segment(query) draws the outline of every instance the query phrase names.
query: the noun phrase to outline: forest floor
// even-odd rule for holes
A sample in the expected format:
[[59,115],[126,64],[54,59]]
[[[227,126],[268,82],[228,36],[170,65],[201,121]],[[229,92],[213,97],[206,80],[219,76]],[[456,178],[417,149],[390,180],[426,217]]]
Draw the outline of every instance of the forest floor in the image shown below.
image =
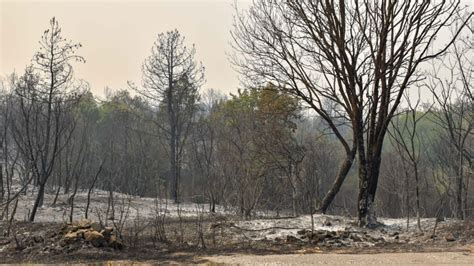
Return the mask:
[[[472,264],[474,257],[474,221],[459,221],[447,219],[436,223],[434,218],[421,219],[421,232],[416,225],[416,221],[412,218],[407,231],[406,219],[379,218],[380,225],[374,229],[359,228],[354,218],[331,215],[314,215],[312,220],[310,216],[279,218],[262,213],[258,219],[243,220],[219,206],[217,214],[207,212],[207,206],[191,203],[177,205],[167,201],[136,197],[114,193],[114,212],[108,211],[108,192],[97,190],[92,195],[89,219],[98,225],[88,227],[90,231],[112,228],[121,241],[120,248],[111,244],[90,242],[84,234],[71,241],[68,237],[70,233],[86,232],[80,227],[76,228],[68,222],[70,207],[67,196],[61,195],[53,207],[54,193],[48,193],[34,223],[25,221],[34,198],[34,192],[29,191],[19,199],[14,222],[0,221],[0,263],[65,263],[78,262],[85,263],[134,262],[155,263],[160,262],[193,263],[220,263],[255,264],[265,263],[302,264],[327,261],[334,262],[334,255],[338,258],[337,262],[365,264],[370,261],[380,265],[391,261],[395,263],[433,263]],[[88,193],[81,191],[76,195],[73,219],[76,225],[83,218]],[[376,255],[389,253],[393,255]]]
[[[0,263],[108,263],[113,262],[132,263],[203,263],[258,264],[264,263],[293,264],[322,263],[327,262],[370,264],[365,262],[380,264],[388,264],[392,263],[401,264],[409,263],[444,264],[461,264],[474,262],[474,242],[472,234],[474,230],[474,224],[466,222],[454,223],[448,226],[441,226],[435,238],[428,237],[424,234],[410,234],[400,233],[401,241],[376,241],[372,243],[360,242],[359,246],[348,244],[339,245],[328,240],[320,240],[312,243],[290,237],[279,242],[264,240],[257,240],[237,241],[236,235],[242,232],[226,230],[226,238],[218,238],[218,243],[213,243],[212,237],[208,232],[204,237],[206,244],[206,249],[193,243],[196,239],[194,231],[194,221],[184,221],[185,239],[181,244],[172,231],[178,230],[178,221],[169,223],[170,235],[168,243],[155,243],[149,235],[143,234],[133,244],[129,236],[124,237],[124,249],[118,250],[108,247],[96,247],[84,241],[63,245],[62,241],[64,236],[61,232],[64,225],[59,223],[41,223],[19,222],[15,224],[13,229],[15,233],[10,237],[0,237]],[[5,229],[6,223],[2,223],[0,229]],[[449,239],[454,235],[455,239]]]

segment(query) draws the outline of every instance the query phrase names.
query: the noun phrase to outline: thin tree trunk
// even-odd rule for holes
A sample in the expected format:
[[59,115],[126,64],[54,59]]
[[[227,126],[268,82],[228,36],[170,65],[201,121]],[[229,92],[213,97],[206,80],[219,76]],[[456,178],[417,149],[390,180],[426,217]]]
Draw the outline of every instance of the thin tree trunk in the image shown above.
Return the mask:
[[[51,205],[51,206],[55,206],[57,202],[60,192],[62,183],[61,181],[61,177],[60,174],[56,174],[58,180],[57,187],[58,185],[55,195],[55,197],[52,204]],[[60,170],[59,173],[61,172]],[[60,163],[59,165],[61,165]]]
[[[5,192],[3,178],[4,180],[3,169],[3,165],[0,161],[0,195],[1,193],[0,198],[0,202],[2,202],[4,198]],[[0,147],[1,149],[1,145]]]
[[326,213],[327,210],[332,202],[339,191],[348,173],[352,166],[355,156],[356,152],[356,148],[354,147],[351,151],[351,152],[346,154],[346,157],[341,166],[334,182],[331,188],[327,193],[323,199],[318,211],[322,213]]
[[57,203],[58,198],[60,193],[61,188],[60,184],[59,184],[56,190],[55,196],[53,201],[51,205],[51,206],[55,206]]
[[463,220],[464,219],[463,202],[463,185],[464,187],[463,180],[463,172],[462,165],[463,163],[462,146],[459,146],[458,150],[458,168],[457,172],[458,172],[457,182],[456,201],[457,205],[456,212],[456,218]]
[[79,178],[77,175],[75,178],[75,182],[74,189],[73,193],[69,199],[70,205],[71,206],[69,218],[69,222],[71,223],[73,222],[74,204],[75,197],[77,193],[78,186],[78,182]]
[[415,179],[416,199],[416,206],[417,224],[418,228],[420,232],[423,231],[421,227],[420,207],[420,196],[419,185],[419,181],[418,166],[416,162],[414,164]]
[[406,203],[407,221],[407,231],[409,230],[410,216],[410,206],[409,199],[410,201],[409,192],[409,176],[406,170],[406,167],[404,167],[405,171],[406,181]]
[[297,211],[296,196],[296,192],[294,188],[292,191],[292,211],[293,217],[297,217],[298,216]]
[[100,174],[103,168],[103,166],[105,162],[105,159],[101,164],[95,176],[91,185],[88,190],[87,197],[87,201],[85,211],[85,217],[87,220],[88,216],[88,213],[90,205],[91,195],[91,193]]
[[110,220],[114,220],[115,219],[114,212],[114,199],[113,192],[111,186],[109,186],[109,191],[107,208],[106,212],[105,223],[106,227],[108,225],[108,221]]
[[169,104],[168,102],[169,107],[168,111],[170,127],[170,144],[169,142],[170,150],[170,189],[170,195],[174,202],[178,204],[178,171],[177,166],[178,168],[177,161],[177,137],[175,115],[174,111],[172,107],[172,96],[169,92]]
[[38,207],[42,205],[43,199],[44,198],[45,182],[40,182],[39,187],[38,193],[36,198],[31,212],[29,217],[29,221],[32,222],[34,221],[35,217]]

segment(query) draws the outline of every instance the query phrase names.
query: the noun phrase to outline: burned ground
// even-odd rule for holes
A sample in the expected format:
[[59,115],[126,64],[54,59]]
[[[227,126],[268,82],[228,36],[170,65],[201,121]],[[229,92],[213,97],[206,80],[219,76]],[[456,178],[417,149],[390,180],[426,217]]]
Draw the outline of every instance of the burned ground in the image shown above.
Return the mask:
[[[230,220],[223,221],[207,220],[203,222],[204,246],[199,241],[196,231],[196,220],[187,218],[180,221],[176,219],[169,219],[165,226],[168,237],[167,241],[158,241],[153,237],[151,227],[136,236],[133,232],[137,229],[129,227],[122,232],[123,249],[97,245],[82,239],[68,243],[66,236],[71,225],[60,223],[39,223],[21,222],[13,223],[10,229],[10,236],[0,238],[0,263],[33,262],[38,263],[91,262],[124,261],[147,262],[205,262],[204,257],[219,255],[252,254],[259,255],[328,253],[349,254],[368,254],[394,252],[446,252],[451,251],[474,252],[474,222],[443,221],[439,223],[436,234],[432,234],[426,221],[426,232],[398,230],[384,224],[375,229],[362,229],[354,226],[335,231],[319,229],[312,232],[308,229],[298,229],[295,235],[279,232],[279,237],[258,237],[264,234],[270,236],[280,230],[288,230],[277,227],[263,229],[252,229],[239,226],[239,222]],[[5,233],[8,229],[8,223],[1,223],[0,228]],[[251,223],[250,220],[242,223]]]

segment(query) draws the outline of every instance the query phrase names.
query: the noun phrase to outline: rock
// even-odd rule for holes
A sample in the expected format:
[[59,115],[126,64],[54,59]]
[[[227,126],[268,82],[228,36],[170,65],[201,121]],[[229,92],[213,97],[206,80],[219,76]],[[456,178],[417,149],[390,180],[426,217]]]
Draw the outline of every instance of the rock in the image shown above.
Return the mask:
[[113,232],[113,227],[105,227],[105,228],[101,230],[96,230],[98,231],[107,239],[109,239]]
[[106,230],[101,230],[100,232],[104,237],[104,238],[108,240],[108,238],[109,240],[112,234],[110,231]]
[[121,250],[123,248],[123,244],[120,240],[119,241],[115,235],[112,235],[109,240],[108,242],[108,246],[113,248],[116,249]]
[[91,230],[89,229],[79,229],[81,230],[77,230],[76,232],[78,236],[78,238],[84,238],[85,233]]
[[91,222],[90,228],[94,230],[95,231],[100,232],[102,228],[101,227],[99,223],[95,222],[93,222],[92,224]]
[[103,235],[100,233],[96,231],[88,231],[84,233],[84,240],[90,243],[95,247],[99,247],[103,246],[107,243]]
[[75,232],[70,232],[65,235],[64,238],[66,241],[66,243],[71,243],[77,241],[79,237],[77,231]]
[[445,240],[449,242],[456,241],[456,237],[451,233],[445,236]]
[[91,227],[92,223],[93,222],[89,219],[82,219],[77,223],[77,227],[80,229],[86,229]]
[[70,232],[77,231],[78,229],[77,227],[70,224],[65,224],[61,229],[60,233],[65,234],[69,233]]
[[[64,226],[61,230],[61,234],[64,234],[62,239],[58,239],[58,243],[62,250],[68,252],[82,248],[87,248],[91,246],[98,247],[108,247],[116,249],[122,249],[124,246],[122,242],[115,236],[113,227],[108,227],[102,228],[99,223],[93,222],[88,219],[82,219],[73,225],[69,224]],[[35,240],[32,236],[31,241]],[[42,240],[44,242],[44,236]]]

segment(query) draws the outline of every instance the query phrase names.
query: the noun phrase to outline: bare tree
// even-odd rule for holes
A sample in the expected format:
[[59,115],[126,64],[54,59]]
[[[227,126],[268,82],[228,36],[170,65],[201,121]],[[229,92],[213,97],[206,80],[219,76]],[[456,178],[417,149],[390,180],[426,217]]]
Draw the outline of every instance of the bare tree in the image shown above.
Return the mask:
[[[13,177],[18,166],[19,160],[19,154],[15,148],[11,128],[15,116],[13,112],[15,110],[14,105],[13,95],[12,91],[8,89],[8,84],[2,82],[1,84],[0,106],[1,110],[0,123],[0,143],[1,141],[0,150],[0,165],[1,163],[0,172],[1,170],[0,177],[1,192],[0,203],[5,206],[2,213],[0,216],[0,221],[2,217],[9,218],[10,204],[17,196],[19,192],[17,191],[13,191]],[[11,80],[15,80],[15,76],[13,75]]]
[[167,134],[169,145],[170,167],[168,184],[171,196],[177,203],[179,195],[179,182],[184,145],[188,136],[192,117],[196,110],[196,103],[198,99],[198,90],[204,80],[204,69],[201,64],[197,64],[194,58],[196,50],[195,51],[194,44],[190,49],[184,44],[185,38],[176,30],[165,33],[160,33],[152,49],[151,55],[146,59],[142,67],[143,77],[143,88],[138,89],[134,86],[135,90],[146,98],[155,103],[158,110],[162,108],[165,110],[167,119],[166,126],[162,126],[160,121],[154,123]]
[[195,174],[191,183],[191,190],[196,192],[196,187],[194,177],[196,175],[202,178],[201,185],[203,188],[202,192],[207,194],[209,201],[209,211],[214,213],[216,210],[216,204],[218,204],[221,198],[222,191],[225,185],[224,180],[219,173],[217,167],[216,149],[217,143],[217,127],[216,122],[211,114],[217,108],[219,103],[223,100],[223,96],[220,95],[215,91],[211,89],[205,93],[201,100],[201,106],[198,118],[192,132],[190,149],[192,154],[191,160],[195,166]]
[[[85,62],[83,58],[74,53],[82,45],[73,43],[62,37],[61,30],[54,16],[50,21],[50,28],[45,31],[40,41],[41,48],[34,56],[34,64],[28,68],[25,74],[16,85],[15,90],[18,97],[19,115],[14,124],[15,136],[15,141],[21,152],[31,165],[39,190],[30,215],[29,220],[34,221],[38,206],[42,206],[46,183],[51,175],[58,156],[72,134],[74,127],[73,119],[69,111],[75,104],[79,96],[75,87],[72,83],[72,77],[73,71],[70,62],[75,61]],[[65,136],[66,141],[60,142],[60,138]]]
[[[419,123],[429,112],[429,109],[421,113],[420,111],[421,98],[419,90],[417,100],[414,105],[406,93],[405,97],[408,107],[395,118],[391,122],[391,126],[389,130],[390,139],[396,148],[401,159],[407,180],[406,190],[410,189],[408,188],[410,173],[413,173],[415,181],[415,194],[417,225],[419,230],[422,231],[420,217],[421,219],[420,208],[420,158],[422,154],[421,150],[422,142],[418,131]],[[409,207],[409,193],[407,190],[407,199],[406,203]],[[409,223],[409,209],[407,209],[407,226]],[[412,171],[407,170],[410,167]]]
[[[472,135],[474,123],[473,87],[474,73],[474,42],[472,38],[473,31],[472,24],[464,36],[455,41],[448,51],[448,53],[432,64],[432,68],[428,72],[428,80],[426,84],[433,96],[435,104],[432,113],[432,121],[436,123],[440,129],[441,134],[443,135],[449,144],[447,153],[452,155],[454,163],[452,165],[455,175],[455,193],[456,201],[455,214],[457,218],[462,219],[466,216],[468,194],[469,179],[473,172],[472,155],[473,157],[472,140]],[[456,34],[456,27],[459,23],[463,23],[471,17],[472,13],[468,14],[460,15],[451,29],[452,36]]]
[[[334,188],[337,192],[351,166],[357,149],[359,174],[358,216],[360,225],[372,226],[376,223],[373,205],[377,188],[383,142],[389,124],[399,105],[405,90],[417,80],[417,70],[422,62],[435,58],[446,52],[467,22],[470,16],[461,24],[452,39],[440,47],[432,47],[434,39],[449,25],[460,6],[459,1],[369,1],[292,1],[283,2],[272,0],[256,1],[248,11],[237,13],[232,34],[237,55],[233,60],[244,76],[252,82],[270,81],[297,96],[326,121],[346,151],[346,159],[336,179]],[[352,129],[352,142],[342,135],[335,122],[337,117],[343,117]],[[336,108],[337,113],[332,116],[323,105],[323,101],[330,101]]]

